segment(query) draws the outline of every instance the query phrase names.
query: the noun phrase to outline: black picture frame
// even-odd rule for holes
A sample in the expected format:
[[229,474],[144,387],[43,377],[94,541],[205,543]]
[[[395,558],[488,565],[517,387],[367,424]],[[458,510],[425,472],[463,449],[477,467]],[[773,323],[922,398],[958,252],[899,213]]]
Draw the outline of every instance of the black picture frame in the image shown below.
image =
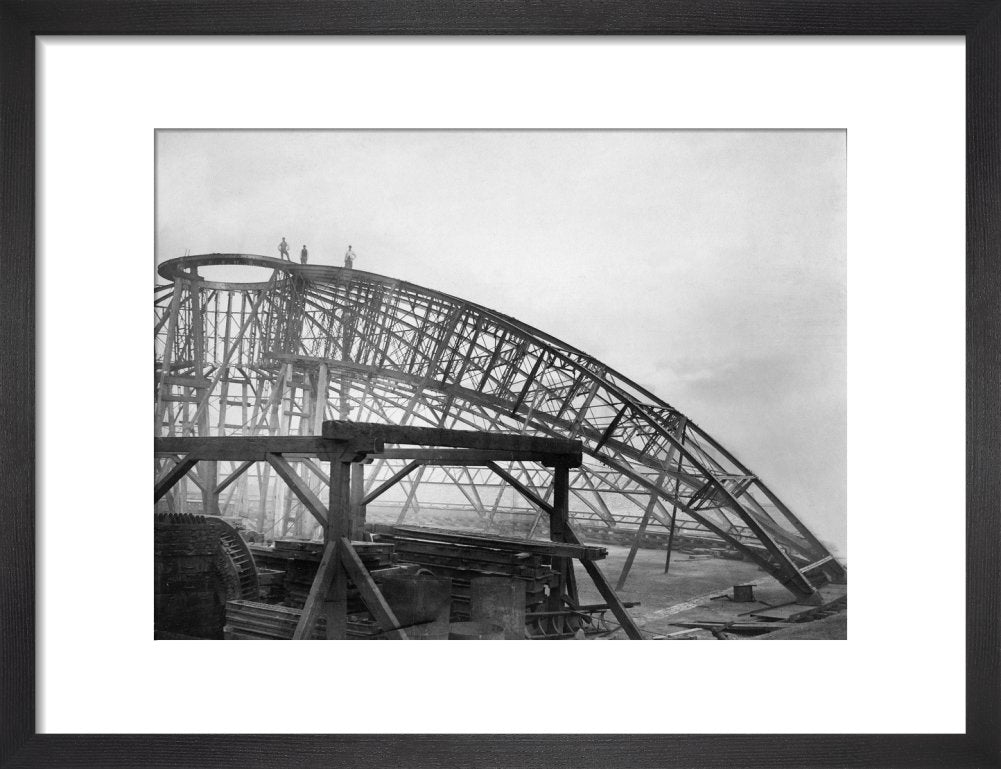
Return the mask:
[[[730,0],[689,2],[642,0],[463,0],[343,0],[296,2],[289,0],[0,0],[0,521],[0,767],[270,767],[303,766],[398,767],[521,766],[546,767],[1001,767],[1001,660],[999,636],[1001,526],[994,507],[1001,496],[1001,269],[1001,49],[1001,2],[981,0],[856,1]],[[35,35],[85,35],[404,34],[871,35],[965,35],[967,86],[967,729],[964,735],[489,735],[261,735],[61,736],[35,734],[34,507],[35,461]],[[539,700],[540,719],[568,693],[555,689]]]

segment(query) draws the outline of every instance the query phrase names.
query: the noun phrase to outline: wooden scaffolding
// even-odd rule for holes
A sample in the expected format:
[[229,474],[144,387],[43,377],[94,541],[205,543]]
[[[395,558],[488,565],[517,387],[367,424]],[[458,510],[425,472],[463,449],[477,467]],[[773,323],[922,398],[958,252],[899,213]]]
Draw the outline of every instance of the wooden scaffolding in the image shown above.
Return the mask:
[[[363,539],[367,505],[420,466],[486,467],[550,518],[550,540],[567,546],[558,561],[561,589],[550,598],[553,610],[578,604],[574,560],[580,562],[629,638],[640,639],[640,632],[597,564],[588,556],[569,524],[569,471],[582,463],[582,442],[575,440],[491,432],[429,428],[334,420],[323,422],[321,436],[283,436],[155,437],[156,457],[174,461],[155,482],[155,502],[161,499],[196,463],[239,462],[232,474],[214,487],[216,495],[255,463],[267,462],[322,527],[325,550],[293,638],[310,639],[320,616],[326,619],[326,639],[346,639],[347,630],[347,586],[350,579],[386,638],[407,639],[407,635],[352,544]],[[551,503],[545,500],[497,464],[511,461],[536,463],[552,470]],[[306,459],[329,463],[329,497],[325,505],[289,462]],[[406,460],[405,467],[365,495],[365,464],[378,459]]]

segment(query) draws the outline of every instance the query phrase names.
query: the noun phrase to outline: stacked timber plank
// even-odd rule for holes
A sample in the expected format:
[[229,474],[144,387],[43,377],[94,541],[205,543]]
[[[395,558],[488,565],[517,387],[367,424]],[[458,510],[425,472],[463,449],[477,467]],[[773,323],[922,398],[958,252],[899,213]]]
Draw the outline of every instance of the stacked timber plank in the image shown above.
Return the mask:
[[435,575],[452,578],[452,621],[466,621],[470,619],[470,581],[484,575],[508,577],[522,581],[525,591],[525,609],[529,614],[544,607],[547,591],[560,589],[560,576],[553,563],[554,558],[569,557],[597,560],[607,556],[607,550],[601,547],[487,536],[447,530],[413,527],[376,525],[371,528],[381,541],[391,542],[395,547],[395,557],[398,562],[417,564],[432,571]]
[[304,603],[321,557],[322,544],[304,541],[290,540],[280,540],[275,542],[274,547],[253,544],[249,547],[259,570],[263,569],[283,572],[281,602],[290,607],[301,608]]
[[[226,615],[225,638],[241,640],[276,640],[291,639],[301,614],[299,610],[278,605],[240,600],[234,600],[226,603]],[[321,618],[314,630],[313,638],[324,638],[325,624]]]
[[[251,544],[250,549],[258,566],[284,572],[283,583],[283,605],[301,610],[306,601],[322,556],[323,543],[300,540],[288,539],[275,541],[273,549]],[[391,567],[393,558],[393,544],[379,544],[356,542],[354,546],[366,568],[371,572]],[[350,602],[349,609],[360,608],[356,603]]]
[[284,585],[285,573],[283,570],[268,569],[258,569],[259,598],[266,603],[281,603],[285,597],[285,589]]
[[[290,640],[302,614],[300,609],[277,605],[243,600],[233,600],[226,603],[226,623],[223,636],[228,640]],[[349,615],[347,625],[347,634],[349,639],[367,639],[376,637],[382,633],[376,623],[367,615]],[[313,639],[325,639],[326,625],[325,619],[321,616],[317,621],[312,635]]]
[[[276,541],[273,547],[254,544],[249,546],[261,575],[263,603],[232,601],[227,604],[227,638],[241,639],[264,638],[290,638],[312,586],[322,556],[323,544],[311,541],[289,539]],[[354,542],[352,546],[377,584],[386,576],[412,574],[418,570],[414,565],[394,565],[393,560],[393,545],[389,543]],[[377,638],[382,632],[369,613],[353,584],[349,579],[347,595],[349,613],[347,631],[349,639]],[[322,618],[314,637],[323,637],[324,627]],[[272,591],[265,595],[265,589]]]

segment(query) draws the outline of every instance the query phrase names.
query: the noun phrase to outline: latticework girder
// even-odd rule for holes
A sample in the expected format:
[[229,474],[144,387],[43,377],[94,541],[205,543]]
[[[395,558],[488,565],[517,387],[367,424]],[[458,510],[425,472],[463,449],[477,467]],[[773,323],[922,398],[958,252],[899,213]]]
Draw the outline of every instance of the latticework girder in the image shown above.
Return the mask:
[[[168,260],[158,270],[169,283],[155,291],[155,429],[157,435],[318,434],[324,418],[502,431],[581,439],[586,461],[571,477],[571,519],[576,525],[634,528],[644,521],[675,527],[686,535],[726,542],[803,596],[819,581],[844,579],[843,569],[820,542],[761,480],[682,412],[585,353],[515,319],[458,298],[371,273],[321,266],[304,266],[260,256],[215,254]],[[450,487],[459,497],[420,493],[434,504],[472,508],[489,526],[500,512],[535,516],[529,532],[537,530],[541,513],[505,492],[506,485],[487,469],[425,466],[400,481],[400,520],[419,505],[418,489]],[[271,280],[250,284],[217,283],[198,276],[198,267],[226,264],[270,268]],[[549,489],[545,470],[513,463],[503,469],[531,489]],[[402,469],[406,461],[386,459],[377,461],[366,479],[370,488]],[[219,485],[219,468],[207,467],[194,477],[205,493]],[[263,528],[268,478],[266,469],[256,475]],[[283,531],[295,520],[290,496],[284,497]],[[323,472],[302,462],[300,470],[319,485]]]

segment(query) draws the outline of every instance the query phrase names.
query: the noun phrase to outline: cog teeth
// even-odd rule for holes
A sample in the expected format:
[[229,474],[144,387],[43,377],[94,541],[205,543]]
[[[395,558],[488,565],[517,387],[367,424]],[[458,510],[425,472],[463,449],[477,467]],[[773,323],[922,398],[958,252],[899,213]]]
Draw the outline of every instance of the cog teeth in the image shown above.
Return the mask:
[[218,531],[220,547],[236,572],[236,581],[239,586],[239,598],[254,600],[258,597],[258,581],[256,565],[252,555],[246,547],[237,531],[225,521],[217,517],[183,513],[154,513],[154,521],[156,525],[201,525],[214,527]]

